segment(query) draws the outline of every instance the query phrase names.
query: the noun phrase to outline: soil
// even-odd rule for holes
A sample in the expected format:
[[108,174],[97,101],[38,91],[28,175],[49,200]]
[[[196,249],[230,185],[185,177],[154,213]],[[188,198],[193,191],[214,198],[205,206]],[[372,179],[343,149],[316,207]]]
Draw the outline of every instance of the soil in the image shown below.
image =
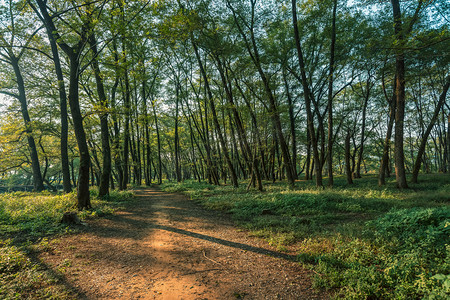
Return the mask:
[[89,220],[80,233],[61,237],[47,249],[39,254],[40,260],[51,270],[63,274],[62,279],[73,291],[76,299],[326,299],[327,295],[311,288],[310,271],[306,270],[296,263],[294,251],[280,252],[261,240],[251,236],[246,232],[235,228],[228,215],[221,212],[206,210],[183,195],[167,193],[151,188],[135,190],[137,199],[125,209],[109,217]]

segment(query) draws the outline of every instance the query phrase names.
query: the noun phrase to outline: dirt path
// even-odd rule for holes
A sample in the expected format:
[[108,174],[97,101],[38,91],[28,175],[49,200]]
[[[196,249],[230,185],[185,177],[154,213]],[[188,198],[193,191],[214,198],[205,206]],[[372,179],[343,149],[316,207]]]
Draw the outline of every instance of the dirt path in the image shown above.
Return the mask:
[[291,260],[295,257],[289,254],[276,252],[265,243],[237,230],[227,216],[223,216],[218,212],[205,210],[182,195],[165,193],[154,189],[140,189],[136,191],[138,200],[125,210],[109,217],[90,221],[83,233],[64,237],[59,240],[49,249],[39,256],[50,269],[63,273],[66,285],[72,287],[79,299],[258,299],[322,299],[326,297],[311,289],[310,273]]

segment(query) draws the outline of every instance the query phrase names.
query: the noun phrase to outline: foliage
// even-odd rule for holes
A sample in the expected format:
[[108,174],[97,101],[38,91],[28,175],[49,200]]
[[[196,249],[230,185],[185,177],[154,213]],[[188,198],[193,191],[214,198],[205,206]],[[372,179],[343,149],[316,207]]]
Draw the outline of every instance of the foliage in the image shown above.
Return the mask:
[[289,189],[283,184],[266,185],[267,192],[261,193],[252,190],[234,189],[229,186],[212,186],[204,183],[190,182],[177,184],[167,183],[162,186],[164,190],[182,192],[187,194],[208,208],[223,210],[230,213],[238,224],[282,250],[289,244],[295,244],[300,262],[314,270],[317,274],[314,279],[314,287],[332,290],[336,297],[354,299],[406,299],[417,298],[444,299],[449,295],[450,249],[450,209],[449,204],[450,186],[443,184],[448,181],[448,176],[431,175],[424,178],[424,183],[415,186],[416,191],[398,191],[392,182],[391,188],[380,188],[376,186],[376,176],[367,176],[351,187],[346,186],[342,178],[336,178],[336,187],[330,190],[322,190],[312,187],[312,183],[301,183],[302,189]]

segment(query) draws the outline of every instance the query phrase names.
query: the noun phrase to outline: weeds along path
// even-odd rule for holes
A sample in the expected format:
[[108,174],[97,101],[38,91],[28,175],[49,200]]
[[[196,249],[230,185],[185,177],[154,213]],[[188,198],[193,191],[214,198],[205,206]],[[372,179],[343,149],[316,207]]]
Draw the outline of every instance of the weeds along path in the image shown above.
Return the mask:
[[48,249],[39,255],[43,262],[56,272],[62,273],[66,282],[73,288],[76,298],[91,299],[268,299],[322,299],[327,297],[311,289],[310,273],[294,262],[295,256],[291,253],[281,253],[269,248],[268,244],[234,228],[230,219],[219,212],[205,210],[182,195],[165,193],[155,189],[139,189],[135,191],[138,199],[123,210],[107,218],[90,220],[82,233],[63,237],[54,241]]

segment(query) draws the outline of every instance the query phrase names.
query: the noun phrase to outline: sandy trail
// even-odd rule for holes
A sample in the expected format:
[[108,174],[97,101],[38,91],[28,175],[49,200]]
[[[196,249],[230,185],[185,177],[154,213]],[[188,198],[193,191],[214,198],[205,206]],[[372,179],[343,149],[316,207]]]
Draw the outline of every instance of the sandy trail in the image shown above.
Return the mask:
[[311,288],[310,273],[295,263],[293,253],[280,253],[271,248],[264,242],[236,229],[228,217],[218,212],[206,210],[184,196],[177,194],[164,193],[156,189],[138,189],[135,195],[139,198],[125,209],[107,218],[91,220],[83,232],[58,239],[51,248],[39,255],[48,268],[62,273],[65,284],[73,289],[79,299],[322,299],[327,297]]

